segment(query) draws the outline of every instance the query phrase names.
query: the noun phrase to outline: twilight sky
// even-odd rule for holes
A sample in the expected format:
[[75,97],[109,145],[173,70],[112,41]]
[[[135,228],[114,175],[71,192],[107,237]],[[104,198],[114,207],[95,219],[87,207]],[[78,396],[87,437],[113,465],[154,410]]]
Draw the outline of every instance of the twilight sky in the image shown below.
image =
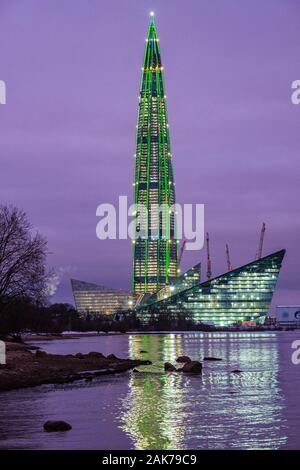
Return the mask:
[[[104,202],[116,203],[119,195],[132,195],[135,131],[140,77],[149,11],[155,10],[164,68],[178,203],[205,203],[206,230],[210,231],[213,275],[225,272],[225,242],[229,243],[234,267],[251,261],[256,253],[261,222],[267,223],[264,254],[283,248],[288,249],[273,303],[300,303],[299,235],[300,119],[300,107],[291,103],[291,82],[300,78],[300,0],[148,0],[0,0],[0,80],[5,80],[7,87],[7,104],[0,107],[0,202],[13,204],[23,208],[36,228],[49,239],[49,264],[57,269],[61,279],[53,301],[72,301],[69,277],[129,289],[131,272],[131,241],[99,241],[95,234],[97,205]],[[204,250],[185,252],[182,267],[187,268],[205,258]]]

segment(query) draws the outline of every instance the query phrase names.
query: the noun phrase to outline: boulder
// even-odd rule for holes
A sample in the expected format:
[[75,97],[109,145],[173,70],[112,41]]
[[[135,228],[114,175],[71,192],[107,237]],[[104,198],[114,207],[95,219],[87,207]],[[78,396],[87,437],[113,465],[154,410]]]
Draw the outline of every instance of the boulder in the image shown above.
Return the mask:
[[181,363],[187,363],[191,362],[191,361],[190,357],[186,356],[179,356],[176,360],[176,362]]
[[175,366],[170,363],[166,362],[164,365],[164,370],[168,372],[172,372],[176,371],[176,370]]
[[79,359],[84,359],[85,358],[84,354],[80,353],[76,353],[78,354],[75,354],[75,357]]
[[182,367],[181,372],[192,373],[200,373],[201,375],[202,369],[202,364],[198,361],[192,361],[187,363]]
[[238,370],[240,369],[236,369],[230,372],[232,373],[239,374],[243,372],[244,371]]
[[68,423],[64,421],[48,421],[44,423],[44,431],[49,432],[56,432],[67,431],[72,429],[72,426]]
[[204,357],[203,360],[208,361],[221,361],[222,359],[223,358],[219,358],[207,356],[208,357]]
[[144,350],[140,350],[140,353],[146,353],[148,352]]
[[109,354],[107,357],[107,359],[117,359],[117,357],[113,354]]
[[102,353],[98,352],[89,352],[88,355],[88,357],[97,358],[102,358],[104,357]]

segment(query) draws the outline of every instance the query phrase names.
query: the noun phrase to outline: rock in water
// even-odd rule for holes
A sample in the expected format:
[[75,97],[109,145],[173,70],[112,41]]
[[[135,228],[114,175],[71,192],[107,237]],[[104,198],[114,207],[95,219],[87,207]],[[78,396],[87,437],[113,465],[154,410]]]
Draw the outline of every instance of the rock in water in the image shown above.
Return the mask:
[[107,357],[107,359],[112,360],[113,359],[117,359],[117,357],[113,354],[109,354]]
[[164,370],[168,372],[171,372],[176,371],[175,365],[174,367],[171,363],[166,362],[164,365]]
[[83,379],[85,379],[85,382],[90,382],[94,379],[93,378],[92,376],[87,376]]
[[202,364],[198,361],[192,361],[190,362],[185,364],[181,370],[183,371],[181,372],[194,373],[202,373]]
[[67,431],[72,429],[72,426],[68,423],[64,421],[48,421],[44,423],[44,431],[49,432],[56,432]]
[[191,361],[190,357],[186,356],[179,356],[176,360],[176,362],[183,363],[187,363],[191,362]]
[[87,356],[89,357],[102,358],[104,357],[102,353],[98,352],[91,351],[93,352],[89,352]]
[[222,359],[223,358],[219,358],[207,356],[208,357],[204,357],[203,360],[210,361],[221,361]]
[[80,353],[76,353],[78,354],[75,354],[75,357],[79,359],[84,359],[85,358],[84,354]]

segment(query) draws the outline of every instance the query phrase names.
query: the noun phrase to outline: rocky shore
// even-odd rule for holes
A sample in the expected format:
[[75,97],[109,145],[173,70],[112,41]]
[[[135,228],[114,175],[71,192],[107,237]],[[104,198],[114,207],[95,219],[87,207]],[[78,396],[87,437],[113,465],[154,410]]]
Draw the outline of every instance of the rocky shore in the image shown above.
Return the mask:
[[31,342],[50,341],[57,340],[76,339],[93,337],[106,336],[104,337],[111,336],[122,335],[125,333],[115,332],[110,332],[106,333],[102,332],[96,333],[98,332],[92,332],[88,333],[82,332],[76,332],[78,333],[73,332],[73,333],[50,334],[22,334],[22,338],[26,343]]
[[60,384],[69,383],[79,380],[91,381],[95,377],[100,375],[109,374],[121,373],[142,365],[146,365],[150,363],[149,361],[134,360],[126,359],[119,359],[112,354],[106,357],[98,352],[91,352],[87,354],[65,355],[52,355],[38,349],[34,349],[28,344],[6,342],[6,353],[7,365],[0,365],[0,391],[4,391],[27,387],[32,387],[45,384]]

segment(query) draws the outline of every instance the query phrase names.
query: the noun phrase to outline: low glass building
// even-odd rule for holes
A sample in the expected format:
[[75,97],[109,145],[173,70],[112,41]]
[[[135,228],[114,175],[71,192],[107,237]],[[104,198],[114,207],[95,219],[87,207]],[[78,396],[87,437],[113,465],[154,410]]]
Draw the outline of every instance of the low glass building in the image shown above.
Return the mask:
[[142,303],[144,305],[148,304],[149,305],[156,301],[161,301],[159,300],[165,299],[188,288],[200,283],[201,269],[201,263],[199,263],[187,271],[183,274],[179,276],[168,285],[165,286],[155,293],[147,296],[146,294],[144,297]]
[[[285,250],[281,250],[233,270],[215,278],[204,282],[199,281],[181,289],[177,285],[173,291],[169,288],[164,297],[157,295],[147,299],[135,308],[141,321],[146,324],[153,316],[170,314],[173,318],[184,310],[190,319],[196,323],[200,322],[218,326],[228,326],[252,320],[259,324],[263,323],[268,312],[280,270]],[[179,277],[184,284],[185,275]]]
[[107,315],[112,315],[121,311],[127,310],[132,298],[131,293],[128,291],[109,288],[99,285],[78,280],[71,279],[71,284],[76,308],[81,314],[93,313]]

